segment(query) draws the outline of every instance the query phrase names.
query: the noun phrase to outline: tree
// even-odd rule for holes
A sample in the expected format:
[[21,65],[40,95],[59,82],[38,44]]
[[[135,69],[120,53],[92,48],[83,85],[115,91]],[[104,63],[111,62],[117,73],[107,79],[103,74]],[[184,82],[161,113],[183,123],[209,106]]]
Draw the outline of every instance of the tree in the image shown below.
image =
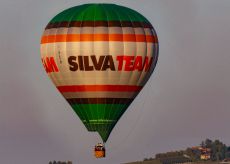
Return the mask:
[[201,147],[205,147],[206,145],[205,146],[205,141],[202,141],[200,145]]
[[211,148],[212,146],[212,140],[208,139],[206,139],[204,143],[205,143],[205,147],[207,148]]
[[206,141],[202,141],[201,145],[203,146],[201,147],[210,148],[211,150],[211,160],[214,161],[218,161],[222,160],[226,158],[226,155],[228,155],[227,150],[228,150],[227,146],[220,141],[221,140],[216,140],[213,142],[212,140],[208,139],[204,140]]

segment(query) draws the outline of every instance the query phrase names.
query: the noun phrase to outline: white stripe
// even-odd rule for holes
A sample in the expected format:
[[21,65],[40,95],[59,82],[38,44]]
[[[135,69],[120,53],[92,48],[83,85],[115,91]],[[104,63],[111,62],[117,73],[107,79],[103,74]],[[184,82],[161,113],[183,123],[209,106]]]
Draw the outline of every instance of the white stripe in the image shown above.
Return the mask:
[[[65,43],[65,42],[56,43],[41,44],[41,57],[49,57],[53,56],[59,68],[60,72],[56,73],[50,73],[49,75],[55,84],[56,85],[92,85],[134,85],[143,86],[146,82],[145,78],[149,76],[149,72],[144,72],[134,71],[130,72],[124,71],[110,71],[109,69],[106,71],[77,71],[73,72],[69,70],[69,66],[68,59],[69,56],[76,56],[80,55],[85,56],[95,55],[99,57],[99,56],[103,55],[112,55],[114,60],[115,68],[118,69],[118,63],[116,60],[116,56],[120,55],[133,56],[137,55],[145,57],[146,56],[152,57],[157,50],[157,44],[152,43],[134,42],[71,42]],[[92,61],[90,59],[88,64],[93,65]]]

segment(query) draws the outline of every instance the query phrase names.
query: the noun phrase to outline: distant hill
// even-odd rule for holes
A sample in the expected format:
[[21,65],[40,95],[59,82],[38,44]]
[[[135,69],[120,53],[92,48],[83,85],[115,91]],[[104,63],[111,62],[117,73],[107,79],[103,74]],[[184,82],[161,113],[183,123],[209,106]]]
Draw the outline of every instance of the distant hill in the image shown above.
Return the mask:
[[[138,162],[124,163],[125,164],[164,164],[159,161],[155,160],[152,161],[142,161]],[[206,162],[194,162],[182,163],[185,164],[223,164],[219,162],[212,162],[208,161]]]
[[152,160],[150,161],[141,161],[137,162],[125,163],[123,164],[163,164],[158,160]]
[[198,146],[189,147],[185,150],[174,151],[163,153],[159,153],[155,155],[155,157],[146,158],[145,157],[143,161],[132,162],[128,163],[125,164],[222,164],[226,163],[224,164],[230,164],[230,147],[225,145],[225,144],[218,140],[213,141],[209,139],[204,140],[206,141],[202,141],[200,145]]

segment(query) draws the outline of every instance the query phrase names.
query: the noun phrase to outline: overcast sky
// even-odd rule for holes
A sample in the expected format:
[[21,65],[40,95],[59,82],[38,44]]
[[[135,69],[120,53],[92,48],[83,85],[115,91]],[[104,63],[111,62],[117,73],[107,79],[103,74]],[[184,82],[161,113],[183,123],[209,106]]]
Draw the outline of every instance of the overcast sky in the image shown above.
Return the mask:
[[68,104],[55,88],[43,69],[40,57],[40,38],[46,25],[56,14],[70,7],[89,2],[102,2],[104,1],[62,0],[0,0],[0,48],[1,52],[0,59],[0,164],[45,164],[52,160],[71,161],[75,164],[113,164],[141,160],[146,157],[151,157],[156,153],[183,149],[187,147],[196,145],[206,138],[221,140],[230,146],[230,131],[229,127],[230,117],[230,16],[230,0],[222,0],[128,0],[105,1],[109,3],[114,3],[126,6],[136,10],[144,15],[154,26],[159,38],[160,50],[158,63],[154,73],[144,88],[114,128],[106,145],[108,156],[104,159],[95,159],[93,155],[93,147],[101,139],[97,133],[89,133]]

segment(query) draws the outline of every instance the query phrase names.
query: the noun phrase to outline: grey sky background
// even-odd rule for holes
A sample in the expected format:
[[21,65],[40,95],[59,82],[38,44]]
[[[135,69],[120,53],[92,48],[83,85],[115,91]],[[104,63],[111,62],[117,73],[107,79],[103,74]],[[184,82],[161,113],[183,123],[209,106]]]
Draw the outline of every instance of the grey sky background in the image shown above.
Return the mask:
[[[156,153],[182,149],[196,145],[206,138],[219,139],[230,146],[230,130],[229,126],[230,106],[230,10],[230,0],[128,0],[105,1],[71,0],[67,1],[61,0],[38,0],[0,0],[0,48],[1,52],[0,59],[0,164],[45,164],[52,160],[71,161],[75,164],[114,164],[139,160],[152,156]],[[64,99],[55,88],[43,69],[40,59],[40,37],[47,23],[58,13],[67,8],[89,2],[103,2],[120,4],[136,10],[144,15],[154,26],[159,38],[160,48],[159,60],[154,73],[144,88],[120,120],[114,129],[106,145],[108,156],[104,159],[95,159],[92,151],[95,144],[101,140],[96,133],[89,133]]]

